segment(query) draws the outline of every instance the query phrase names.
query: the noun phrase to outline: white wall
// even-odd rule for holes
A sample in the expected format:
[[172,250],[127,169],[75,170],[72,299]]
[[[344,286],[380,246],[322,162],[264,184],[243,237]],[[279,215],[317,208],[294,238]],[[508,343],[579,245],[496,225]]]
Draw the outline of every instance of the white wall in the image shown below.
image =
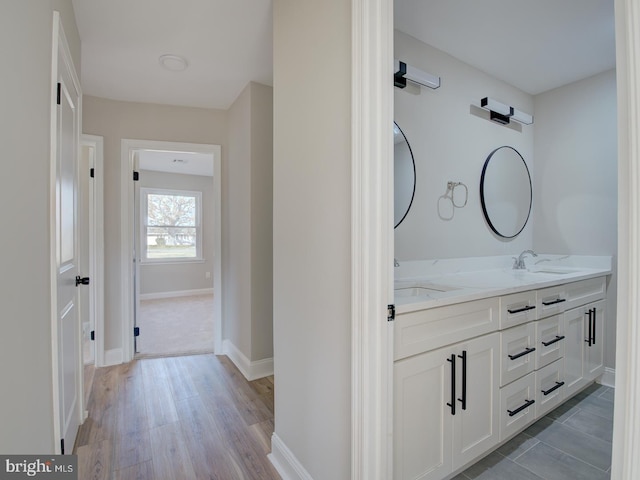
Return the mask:
[[[531,96],[399,31],[394,32],[394,56],[412,66],[441,77],[441,88],[434,90],[410,86],[405,89],[395,88],[395,119],[410,143],[416,163],[417,182],[414,202],[405,220],[395,231],[395,256],[400,260],[412,260],[514,254],[531,247],[533,229],[530,221],[519,236],[512,240],[505,240],[494,234],[484,220],[479,195],[480,176],[486,157],[498,146],[510,145],[519,151],[527,163],[532,175],[534,170],[534,132],[538,123],[528,126],[514,122],[509,126],[503,126],[489,120],[487,111],[472,107],[480,104],[480,99],[487,96],[534,115],[534,102]],[[463,182],[469,187],[469,198],[466,208],[456,209],[452,220],[442,220],[438,212],[439,198],[445,194],[448,181]],[[440,200],[441,216],[449,217],[452,209],[450,201]]]
[[273,223],[275,410],[275,434],[287,447],[306,471],[316,480],[344,480],[350,477],[351,449],[351,212],[351,2],[347,0],[327,0],[320,2],[302,2],[295,0],[274,0],[274,180]]
[[228,188],[228,203],[224,206],[230,221],[228,230],[224,232],[225,246],[224,278],[225,298],[223,305],[225,318],[238,319],[226,327],[224,335],[250,362],[273,357],[273,305],[272,301],[273,269],[272,229],[273,205],[273,93],[272,87],[250,82],[229,109],[229,161],[227,182]]
[[[87,96],[83,97],[83,133],[104,136],[104,220],[105,242],[105,350],[122,348],[120,306],[122,301],[120,293],[120,281],[122,273],[120,267],[120,202],[122,197],[120,189],[121,139],[153,140],[222,145],[223,177],[226,160],[227,112],[220,110],[125,102]],[[222,224],[223,232],[226,227],[228,220],[223,214]],[[225,201],[223,188],[223,205]]]
[[0,304],[2,308],[2,334],[0,338],[0,378],[3,393],[0,397],[0,451],[4,454],[52,453],[57,440],[53,438],[53,411],[51,357],[51,322],[49,264],[49,190],[52,40],[53,10],[59,10],[76,69],[80,73],[80,43],[70,0],[8,0],[3,2],[0,18],[0,42],[3,46],[5,67],[0,78],[0,87],[5,94],[0,119],[0,142],[2,146],[4,171],[0,178],[0,200],[5,207],[3,233],[0,238],[0,270],[4,273],[0,287]]
[[[535,96],[536,116],[534,194],[534,250],[560,254],[617,255],[617,127],[616,72],[612,70],[539,95]],[[605,365],[612,368],[615,363],[616,282],[614,273],[607,295],[607,322],[605,332]]]
[[[178,190],[197,191],[202,193],[202,246],[203,262],[149,263],[140,264],[140,294],[166,293],[192,290],[213,289],[214,242],[213,244],[214,226],[213,212],[214,208],[213,181],[212,177],[205,176],[178,174],[145,170],[140,170],[140,187],[173,189]],[[210,272],[210,277],[206,279],[206,272]]]

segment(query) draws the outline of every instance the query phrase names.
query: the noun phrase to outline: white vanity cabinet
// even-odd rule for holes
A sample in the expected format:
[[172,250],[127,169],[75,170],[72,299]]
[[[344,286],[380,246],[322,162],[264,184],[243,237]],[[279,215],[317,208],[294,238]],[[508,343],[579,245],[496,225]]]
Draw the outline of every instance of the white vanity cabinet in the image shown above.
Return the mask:
[[499,335],[494,333],[396,361],[394,367],[394,479],[442,479],[451,472],[471,461],[497,444],[499,440],[498,409],[499,357]]
[[543,288],[400,314],[394,325],[394,375],[393,460],[394,480],[407,479],[443,480],[493,449],[497,444],[508,440],[586,386],[603,372],[603,339],[605,312],[606,276]]

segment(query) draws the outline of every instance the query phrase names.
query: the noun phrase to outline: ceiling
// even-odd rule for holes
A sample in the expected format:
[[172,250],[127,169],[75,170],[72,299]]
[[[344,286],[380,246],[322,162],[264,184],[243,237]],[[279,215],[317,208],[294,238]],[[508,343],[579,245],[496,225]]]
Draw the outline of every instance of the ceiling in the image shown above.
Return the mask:
[[[250,81],[272,85],[272,0],[72,0],[82,45],[81,74],[84,94],[118,100],[227,109]],[[159,57],[164,54],[180,55],[187,59],[189,68],[180,72],[166,70],[159,64]]]
[[190,152],[160,151],[154,150],[141,150],[138,152],[139,166],[139,170],[149,170],[177,174],[181,174],[207,176],[213,176],[214,170],[213,155]]
[[[82,44],[82,81],[84,94],[118,100],[227,109],[250,80],[271,86],[273,77],[272,26],[272,0],[72,0]],[[396,28],[533,95],[615,67],[615,52],[613,0],[394,0],[394,11]],[[189,64],[186,70],[179,72],[164,70],[158,59],[163,53],[184,56]]]
[[534,95],[588,77],[615,67],[614,0],[394,0],[394,19],[396,29],[402,31],[530,94]]

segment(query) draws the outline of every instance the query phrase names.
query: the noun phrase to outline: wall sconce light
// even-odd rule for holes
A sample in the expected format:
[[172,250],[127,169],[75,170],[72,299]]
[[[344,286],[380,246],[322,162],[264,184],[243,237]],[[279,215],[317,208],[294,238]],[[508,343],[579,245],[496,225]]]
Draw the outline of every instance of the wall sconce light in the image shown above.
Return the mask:
[[490,118],[491,120],[504,125],[509,124],[512,119],[522,124],[529,125],[533,123],[533,116],[516,109],[515,108],[501,103],[488,97],[481,98],[481,107],[490,111]]
[[436,89],[440,87],[440,77],[435,76],[428,73],[424,72],[401,61],[395,59],[394,85],[399,88],[405,88],[408,80],[418,85],[428,87],[432,89]]

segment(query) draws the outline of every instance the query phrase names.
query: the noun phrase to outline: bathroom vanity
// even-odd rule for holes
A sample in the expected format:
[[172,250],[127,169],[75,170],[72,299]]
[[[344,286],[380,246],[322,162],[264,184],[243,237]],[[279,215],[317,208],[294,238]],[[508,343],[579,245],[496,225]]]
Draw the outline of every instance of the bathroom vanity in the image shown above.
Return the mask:
[[515,435],[594,381],[603,371],[603,351],[607,277],[611,272],[611,257],[561,257],[544,255],[544,262],[528,269],[511,269],[511,257],[472,259],[465,265],[463,260],[406,263],[396,270],[395,297],[397,315],[394,324],[394,410],[393,425],[394,447],[394,479],[422,479],[437,480],[449,478]]

